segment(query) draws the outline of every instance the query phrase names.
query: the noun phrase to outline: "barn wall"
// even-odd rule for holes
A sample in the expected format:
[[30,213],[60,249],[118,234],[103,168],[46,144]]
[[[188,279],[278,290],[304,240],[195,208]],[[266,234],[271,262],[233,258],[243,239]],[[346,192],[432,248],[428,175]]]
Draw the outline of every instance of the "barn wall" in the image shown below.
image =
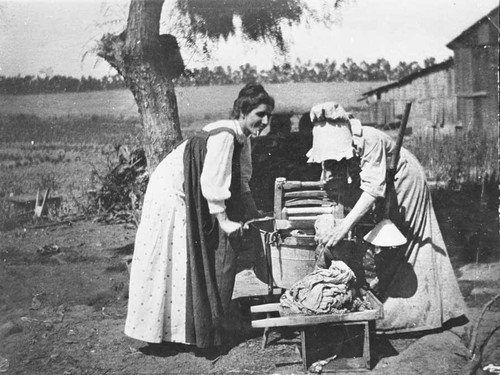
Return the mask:
[[498,137],[498,108],[499,104],[498,91],[499,52],[498,33],[499,12],[498,7],[480,21],[449,43],[448,47],[454,51],[454,66],[435,71],[396,86],[382,87],[374,95],[365,98],[370,106],[369,122],[379,126],[393,122],[402,116],[406,102],[413,101],[409,125],[413,131],[426,131],[430,128],[435,135],[436,131],[443,133],[453,132],[457,129],[485,131],[492,137]]
[[431,129],[437,128],[440,132],[449,132],[454,131],[457,119],[454,68],[447,68],[415,79],[407,84],[389,89],[387,92],[382,93],[379,101],[371,104],[371,116],[370,120],[380,126],[394,121],[402,117],[406,103],[410,101],[413,103],[408,125],[415,132],[425,132]]
[[498,48],[492,48],[477,47],[475,48],[461,48],[455,51],[457,58],[457,75],[460,71],[460,75],[457,78],[457,93],[458,119],[466,129],[473,130],[485,129],[495,134],[497,121],[498,107],[497,73],[498,65]]
[[[493,137],[498,136],[498,57],[499,53],[498,42],[498,32],[493,24],[489,20],[480,23],[452,42],[449,46],[453,49],[455,56],[457,103],[457,119],[464,129],[475,131],[485,130]],[[498,8],[494,16],[498,25]]]

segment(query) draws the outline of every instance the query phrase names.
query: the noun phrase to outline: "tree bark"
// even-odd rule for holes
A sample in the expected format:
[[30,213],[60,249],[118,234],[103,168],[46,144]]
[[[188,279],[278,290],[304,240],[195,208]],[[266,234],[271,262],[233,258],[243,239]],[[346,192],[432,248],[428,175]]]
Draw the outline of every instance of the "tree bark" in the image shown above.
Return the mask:
[[158,164],[172,149],[174,145],[182,139],[175,90],[172,79],[177,77],[183,68],[177,44],[172,36],[159,35],[160,17],[164,0],[131,0],[126,30],[118,35],[107,34],[103,36],[98,47],[98,55],[110,63],[124,79],[126,84],[133,93],[141,119],[143,131],[142,143],[146,154],[150,174]]

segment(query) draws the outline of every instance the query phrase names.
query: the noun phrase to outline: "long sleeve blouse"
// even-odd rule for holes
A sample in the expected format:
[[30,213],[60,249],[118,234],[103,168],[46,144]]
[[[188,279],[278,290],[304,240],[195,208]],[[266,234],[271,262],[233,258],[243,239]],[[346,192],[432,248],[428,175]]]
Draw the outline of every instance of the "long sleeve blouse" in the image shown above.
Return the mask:
[[[355,153],[360,159],[360,188],[364,191],[376,198],[384,197],[386,192],[386,176],[388,165],[394,151],[395,143],[388,135],[376,129],[362,126],[351,121],[351,126],[353,134],[353,141]],[[405,162],[404,155],[401,155],[398,165]]]
[[[207,143],[207,151],[203,169],[200,180],[202,194],[207,200],[210,213],[215,214],[225,211],[225,200],[231,197],[230,189],[232,170],[232,157],[234,150],[234,136],[228,132],[222,132],[209,137]],[[250,192],[249,182],[252,174],[251,147],[250,140],[243,133],[239,124],[236,120],[222,120],[208,125],[203,128],[204,131],[209,131],[221,128],[228,128],[234,131],[236,135],[236,140],[243,145],[240,158],[241,178],[241,192]]]

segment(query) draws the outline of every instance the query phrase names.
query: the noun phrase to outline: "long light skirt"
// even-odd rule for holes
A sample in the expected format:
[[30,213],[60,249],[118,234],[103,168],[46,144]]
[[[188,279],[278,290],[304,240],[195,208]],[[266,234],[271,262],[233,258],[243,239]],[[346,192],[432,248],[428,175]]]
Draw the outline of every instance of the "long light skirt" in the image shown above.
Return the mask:
[[184,178],[182,160],[184,149],[181,145],[163,160],[152,175],[145,196],[141,220],[136,236],[135,246],[131,269],[127,318],[124,332],[129,336],[139,340],[154,343],[166,341],[185,343],[186,279],[187,252],[186,247],[186,210],[182,186]]
[[428,330],[441,328],[443,324],[451,319],[460,317],[466,314],[466,306],[462,297],[433,208],[423,169],[412,154],[403,149],[401,155],[407,162],[397,174],[396,187],[398,202],[406,226],[412,228],[410,242],[406,252],[405,261],[400,264],[389,283],[383,299],[384,305],[384,319],[377,322],[376,327],[377,331],[387,333],[396,333]]

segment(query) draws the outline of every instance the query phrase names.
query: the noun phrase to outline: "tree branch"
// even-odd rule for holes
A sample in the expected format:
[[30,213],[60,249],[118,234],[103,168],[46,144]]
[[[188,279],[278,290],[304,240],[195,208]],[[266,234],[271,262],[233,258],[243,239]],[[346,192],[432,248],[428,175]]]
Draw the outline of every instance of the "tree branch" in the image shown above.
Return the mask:
[[158,41],[161,12],[164,0],[131,0],[129,11],[129,17],[127,23],[127,36],[126,41],[127,49],[135,54],[141,55],[142,52],[150,50],[157,46]]
[[97,55],[107,61],[111,66],[117,70],[120,75],[124,76],[124,62],[122,56],[122,52],[124,47],[125,31],[119,35],[115,35],[108,33],[103,36],[97,46]]

